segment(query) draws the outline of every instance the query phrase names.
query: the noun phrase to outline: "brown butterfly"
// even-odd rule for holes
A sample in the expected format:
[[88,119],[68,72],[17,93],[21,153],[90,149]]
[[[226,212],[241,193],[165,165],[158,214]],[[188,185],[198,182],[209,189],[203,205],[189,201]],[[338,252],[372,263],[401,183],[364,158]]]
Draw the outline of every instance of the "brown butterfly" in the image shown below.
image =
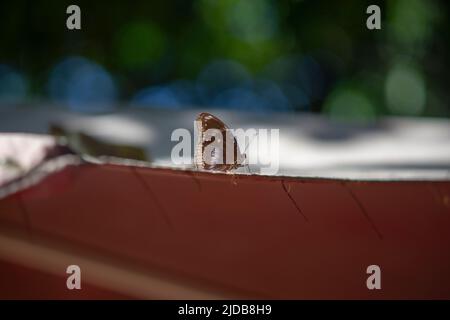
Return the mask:
[[[232,134],[230,130],[220,119],[209,113],[205,112],[199,114],[196,120],[198,136],[195,155],[195,165],[197,169],[208,170],[213,170],[227,172],[240,167],[244,166],[244,162],[246,158],[246,154],[241,153],[236,138]],[[214,136],[208,136],[207,132],[211,129],[214,129],[218,134],[220,131],[220,137]],[[233,155],[228,156],[232,161],[226,161],[227,159],[227,150],[233,150]],[[227,145],[227,141],[233,143],[232,149]],[[215,148],[210,144],[214,143]]]

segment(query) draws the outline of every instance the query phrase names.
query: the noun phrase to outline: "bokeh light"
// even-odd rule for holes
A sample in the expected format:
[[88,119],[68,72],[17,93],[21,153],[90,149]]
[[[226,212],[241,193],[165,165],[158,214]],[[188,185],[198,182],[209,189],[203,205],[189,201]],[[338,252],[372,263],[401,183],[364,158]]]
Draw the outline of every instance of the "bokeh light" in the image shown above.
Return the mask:
[[159,107],[172,109],[176,109],[195,106],[197,104],[196,95],[196,88],[194,84],[189,81],[183,80],[179,80],[167,85],[157,86],[151,86],[138,91],[131,100],[133,105],[145,107]]
[[325,109],[332,120],[345,121],[365,123],[373,121],[376,116],[376,109],[367,96],[363,91],[352,87],[345,87],[340,87],[330,95],[325,104]]
[[389,14],[389,21],[393,31],[390,33],[395,39],[398,42],[405,45],[412,46],[424,45],[431,38],[434,23],[438,20],[439,14],[435,2],[423,0],[394,0],[389,2],[389,10],[387,11]]
[[237,61],[246,65],[249,70],[255,71],[259,70],[281,53],[285,40],[279,36],[278,15],[278,8],[273,1],[267,0],[256,0],[252,1],[240,0],[199,0],[197,7],[199,12],[209,32],[212,36],[212,45],[220,50],[222,57]]
[[197,81],[199,95],[204,104],[210,104],[215,100],[217,95],[221,94],[226,91],[238,87],[243,88],[251,86],[251,76],[244,66],[235,61],[227,60],[215,60],[206,65],[205,67],[199,75]]
[[422,76],[420,72],[412,67],[401,64],[397,64],[389,71],[386,81],[385,88],[386,100],[388,108],[393,114],[402,115],[419,115],[425,110],[426,96],[426,87]]
[[276,7],[266,0],[256,0],[252,1],[242,0],[235,0],[226,13],[227,26],[233,36],[246,42],[253,43],[269,40],[275,35],[278,30],[278,23],[276,13]]
[[54,101],[66,104],[72,110],[82,112],[99,112],[113,110],[117,96],[117,90],[111,75],[102,67],[91,61],[81,57],[69,57],[57,64],[53,69],[51,73],[48,85],[50,96]]

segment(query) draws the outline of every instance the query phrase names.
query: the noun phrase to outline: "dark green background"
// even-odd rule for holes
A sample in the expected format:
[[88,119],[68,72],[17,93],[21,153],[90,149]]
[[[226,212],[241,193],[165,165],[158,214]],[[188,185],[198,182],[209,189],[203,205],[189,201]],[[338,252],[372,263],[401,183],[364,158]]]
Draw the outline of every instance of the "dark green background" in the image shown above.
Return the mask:
[[[369,31],[366,27],[366,8],[374,1],[271,1],[267,0],[127,1],[0,1],[0,103],[7,106],[45,101],[60,102],[49,90],[49,82],[56,65],[68,57],[77,56],[107,72],[114,84],[114,97],[106,101],[117,103],[118,107],[134,101],[139,92],[147,88],[162,89],[158,103],[164,108],[186,108],[194,106],[211,106],[258,111],[305,111],[322,112],[339,119],[369,121],[381,115],[433,116],[446,117],[450,116],[449,97],[449,25],[446,1],[407,0],[377,1],[382,11],[382,30]],[[66,27],[66,7],[70,4],[80,5],[82,13],[82,31],[69,31]],[[23,87],[13,99],[7,94],[15,82],[4,75],[12,73],[21,77]],[[219,72],[212,70],[213,75],[201,76],[213,61],[221,61]],[[75,103],[82,104],[96,99],[94,94]],[[182,94],[172,87],[182,79]],[[178,102],[174,105],[167,97],[167,87],[170,97],[175,96]],[[245,80],[236,70],[245,70]],[[273,87],[277,97],[270,96]],[[87,90],[81,83],[79,90]],[[233,94],[220,95],[231,90]]]

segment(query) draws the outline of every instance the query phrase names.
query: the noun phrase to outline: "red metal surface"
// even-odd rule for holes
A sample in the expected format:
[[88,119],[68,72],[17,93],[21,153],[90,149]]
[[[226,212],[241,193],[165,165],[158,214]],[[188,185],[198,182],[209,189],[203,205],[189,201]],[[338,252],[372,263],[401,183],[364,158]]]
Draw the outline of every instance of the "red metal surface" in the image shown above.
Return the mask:
[[39,270],[0,260],[0,280],[1,286],[0,295],[0,299],[122,299],[129,299],[130,297],[122,294],[110,291],[87,284],[83,284],[82,290],[67,290],[65,285],[67,276],[63,271],[59,276],[43,272]]
[[[0,224],[3,230],[16,230],[32,243],[40,236],[59,244],[66,244],[104,256],[112,257],[147,270],[159,270],[178,279],[224,292],[231,297],[270,298],[355,298],[368,299],[391,298],[450,298],[450,182],[411,181],[407,182],[366,182],[314,179],[267,177],[203,173],[113,165],[81,165],[69,167],[48,177],[36,186],[0,201]],[[366,286],[366,268],[373,264],[380,265],[382,272],[382,290],[368,290]],[[31,297],[23,280],[17,287],[8,284],[11,296]],[[3,264],[0,268],[14,274],[17,269]],[[60,297],[67,297],[63,278]],[[5,298],[5,284],[0,282],[0,290]],[[37,298],[41,293],[37,288],[34,292]]]

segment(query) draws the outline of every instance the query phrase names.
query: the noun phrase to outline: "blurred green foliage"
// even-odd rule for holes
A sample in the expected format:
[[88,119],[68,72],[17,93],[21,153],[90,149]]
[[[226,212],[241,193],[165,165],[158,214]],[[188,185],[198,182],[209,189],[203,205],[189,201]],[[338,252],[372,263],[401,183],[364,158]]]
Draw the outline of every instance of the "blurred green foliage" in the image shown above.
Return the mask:
[[[208,64],[217,60],[233,61],[243,66],[252,79],[268,79],[278,86],[293,110],[304,110],[327,113],[332,118],[348,120],[370,121],[381,115],[450,116],[449,91],[449,21],[446,1],[408,0],[373,1],[357,0],[331,1],[294,0],[290,1],[246,0],[106,1],[43,1],[5,0],[0,3],[0,64],[19,72],[26,81],[26,100],[49,99],[47,87],[48,80],[55,65],[67,57],[82,56],[104,67],[113,77],[118,89],[120,100],[127,102],[141,89],[156,87],[179,80],[186,80],[198,87],[198,78]],[[68,31],[65,26],[67,5],[76,3],[82,9],[82,31]],[[366,6],[377,3],[382,9],[382,30],[370,30],[366,28]],[[4,80],[0,72],[0,92],[11,92],[11,71]],[[192,104],[209,105],[221,100],[190,99]],[[299,75],[291,76],[299,64]]]

